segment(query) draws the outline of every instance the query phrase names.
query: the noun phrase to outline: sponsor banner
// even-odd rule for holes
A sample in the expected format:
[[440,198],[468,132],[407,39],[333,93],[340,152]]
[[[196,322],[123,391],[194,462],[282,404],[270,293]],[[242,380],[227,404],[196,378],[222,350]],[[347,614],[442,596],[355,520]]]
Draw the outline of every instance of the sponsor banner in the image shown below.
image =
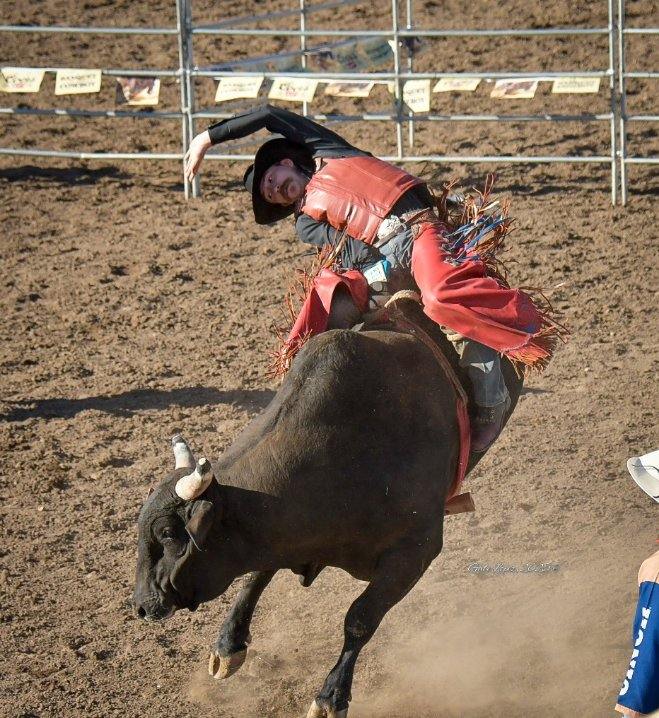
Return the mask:
[[116,104],[120,105],[125,104],[136,106],[153,106],[158,104],[160,84],[159,78],[139,77],[118,77],[116,91]]
[[56,72],[55,95],[66,95],[92,93],[98,93],[101,88],[101,80],[102,74],[100,69],[60,69]]
[[215,102],[221,102],[243,98],[257,98],[264,79],[262,75],[259,77],[224,77],[219,80],[215,97]]
[[497,80],[490,94],[490,97],[502,99],[528,99],[533,98],[537,89],[538,83],[537,79],[529,80]]
[[433,88],[433,93],[450,92],[472,92],[476,90],[479,85],[481,80],[477,78],[446,77],[438,80],[438,81]]
[[431,81],[422,79],[420,80],[409,80],[404,83],[403,88],[403,100],[413,112],[430,112],[430,98],[431,94],[430,87]]
[[39,91],[44,74],[44,70],[28,68],[2,67],[0,70],[0,91],[10,93],[35,93]]
[[325,89],[325,94],[329,96],[343,97],[364,98],[368,97],[374,85],[374,82],[342,82],[338,81],[328,83]]
[[574,94],[595,93],[599,92],[601,78],[577,77],[567,77],[563,78],[559,78],[553,81],[552,93],[559,94]]
[[302,78],[274,78],[268,97],[274,99],[303,102],[310,102],[314,96],[318,82],[319,80]]

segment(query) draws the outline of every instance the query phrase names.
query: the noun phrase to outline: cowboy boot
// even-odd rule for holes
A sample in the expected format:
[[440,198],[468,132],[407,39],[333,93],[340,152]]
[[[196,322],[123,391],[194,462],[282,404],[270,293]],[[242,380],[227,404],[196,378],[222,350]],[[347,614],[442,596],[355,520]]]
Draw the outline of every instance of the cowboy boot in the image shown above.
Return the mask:
[[486,451],[496,439],[500,433],[504,425],[511,402],[510,397],[507,397],[504,401],[492,406],[477,406],[475,414],[472,419],[471,430],[471,451],[480,453]]

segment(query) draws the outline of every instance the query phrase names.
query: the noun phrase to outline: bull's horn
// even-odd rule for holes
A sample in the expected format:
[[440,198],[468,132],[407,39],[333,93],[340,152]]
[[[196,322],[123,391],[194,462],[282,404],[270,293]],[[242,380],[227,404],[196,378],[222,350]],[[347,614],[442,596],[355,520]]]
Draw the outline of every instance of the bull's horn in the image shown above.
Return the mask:
[[172,446],[175,458],[175,469],[184,468],[194,468],[196,463],[194,456],[187,443],[180,434],[177,434],[172,437]]
[[194,471],[178,480],[175,489],[176,494],[181,498],[187,501],[193,500],[202,494],[210,484],[213,478],[213,474],[210,462],[206,458],[201,458]]

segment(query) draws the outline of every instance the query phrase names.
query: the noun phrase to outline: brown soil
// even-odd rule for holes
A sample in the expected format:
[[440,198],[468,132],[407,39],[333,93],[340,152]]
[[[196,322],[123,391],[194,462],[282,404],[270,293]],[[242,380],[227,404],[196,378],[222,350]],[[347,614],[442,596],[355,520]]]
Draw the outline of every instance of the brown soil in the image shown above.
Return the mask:
[[[253,625],[254,642],[245,668],[223,684],[206,676],[206,654],[235,590],[192,614],[183,611],[161,626],[139,622],[130,611],[137,515],[146,490],[171,467],[169,436],[181,430],[198,452],[217,457],[246,422],[267,404],[277,387],[265,376],[274,323],[293,268],[307,259],[288,225],[256,229],[239,183],[244,164],[205,163],[202,200],[184,202],[177,162],[86,163],[3,157],[0,161],[3,238],[1,459],[0,670],[5,677],[0,713],[10,716],[147,716],[286,717],[303,715],[341,648],[343,614],[363,586],[337,570],[326,570],[309,590],[283,572],[264,594]],[[515,283],[545,287],[574,332],[544,375],[533,377],[507,430],[467,482],[477,501],[477,514],[447,519],[445,549],[412,593],[390,613],[357,664],[350,718],[494,718],[610,715],[628,661],[637,566],[655,548],[657,509],[626,475],[625,459],[657,447],[656,174],[650,167],[632,169],[629,207],[611,208],[607,167],[596,165],[502,166],[497,188],[511,197],[517,224],[509,249]],[[433,125],[419,131],[419,148],[471,153],[605,153],[609,130],[605,125]],[[159,125],[151,120],[82,120],[5,117],[0,126],[2,146],[177,151],[180,134],[177,122]],[[65,66],[166,67],[176,64],[175,42],[155,39],[121,40],[21,35],[8,38],[4,64]],[[448,42],[419,60],[420,68],[440,56],[446,69],[605,67],[607,50],[590,41],[540,42]],[[427,2],[418,11],[419,24],[460,27],[560,24],[605,25],[605,3],[528,3],[513,1],[497,5]],[[8,7],[4,22],[173,25],[173,3],[48,1],[33,11]],[[605,96],[560,102],[545,89],[529,104],[505,105],[512,113],[577,107],[607,111]],[[345,135],[367,149],[390,152],[393,128],[373,122],[345,127]],[[345,26],[379,27],[389,5],[379,0],[358,13],[323,19]],[[258,54],[253,44],[200,39],[198,58],[224,59],[232,53]],[[5,104],[88,106],[99,99],[53,100],[50,74],[39,96],[5,96]],[[440,179],[458,174],[468,184],[479,182],[489,167],[411,167]],[[555,572],[472,573],[473,564],[557,564]],[[650,124],[635,128],[636,150],[657,155],[656,131]],[[634,25],[656,25],[656,2],[645,0],[632,4]],[[652,111],[651,85],[634,88],[635,110]],[[633,66],[657,69],[657,48],[640,48]],[[195,16],[208,23],[217,17],[216,3],[195,3]],[[467,97],[443,98],[451,112],[475,109]],[[223,3],[222,15],[247,13],[251,3]],[[164,83],[164,107],[176,107],[177,86]],[[212,107],[212,82],[200,83],[201,106]],[[472,101],[493,110],[485,90]],[[106,79],[101,97],[112,105],[111,83]]]

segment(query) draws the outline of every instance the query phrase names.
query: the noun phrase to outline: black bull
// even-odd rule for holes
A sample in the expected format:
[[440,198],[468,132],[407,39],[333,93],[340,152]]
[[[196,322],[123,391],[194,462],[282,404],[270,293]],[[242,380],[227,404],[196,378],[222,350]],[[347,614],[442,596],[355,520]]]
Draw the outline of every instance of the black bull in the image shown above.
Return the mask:
[[[347,715],[354,667],[360,650],[370,640],[386,613],[408,593],[442,549],[444,502],[456,472],[458,437],[454,392],[429,349],[413,336],[395,332],[334,330],[312,339],[299,355],[270,405],[254,419],[213,467],[214,480],[200,497],[185,502],[173,491],[177,480],[191,469],[178,469],[159,485],[146,502],[139,517],[138,565],[134,598],[138,615],[149,620],[163,620],[182,607],[191,609],[224,593],[236,577],[248,574],[211,652],[209,670],[217,678],[226,678],[242,665],[250,639],[249,624],[259,597],[277,570],[291,569],[307,587],[325,566],[339,567],[369,584],[346,613],[343,650],[308,712],[311,718],[342,718]],[[507,360],[502,363],[514,406],[523,384]]]

